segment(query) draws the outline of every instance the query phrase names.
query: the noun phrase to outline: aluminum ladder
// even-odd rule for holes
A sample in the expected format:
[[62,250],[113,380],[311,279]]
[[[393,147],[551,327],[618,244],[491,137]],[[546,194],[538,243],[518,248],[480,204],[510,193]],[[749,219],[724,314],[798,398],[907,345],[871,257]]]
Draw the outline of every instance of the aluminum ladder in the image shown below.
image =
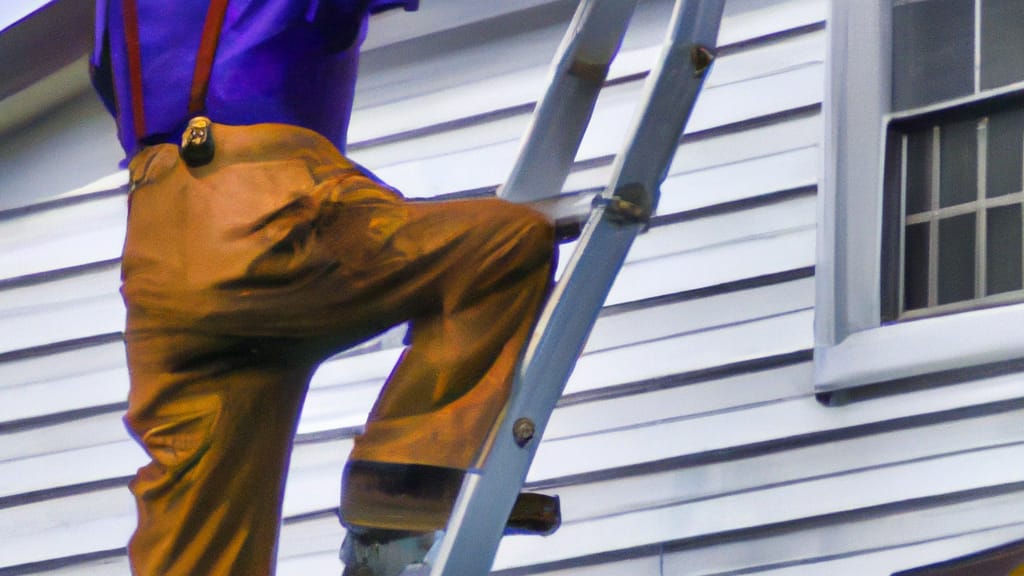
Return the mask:
[[[643,95],[624,146],[613,165],[611,182],[595,200],[573,254],[543,310],[517,370],[510,399],[491,434],[480,466],[468,471],[444,535],[423,564],[407,567],[404,576],[475,576],[489,573],[510,511],[523,484],[544,429],[635,237],[645,229],[659,199],[659,190],[712,61],[725,0],[676,0],[662,52],[646,81]],[[556,55],[550,73],[550,81],[523,139],[518,161],[499,195],[514,202],[530,202],[558,195],[567,177],[612,60],[621,43],[638,0],[582,0]]]

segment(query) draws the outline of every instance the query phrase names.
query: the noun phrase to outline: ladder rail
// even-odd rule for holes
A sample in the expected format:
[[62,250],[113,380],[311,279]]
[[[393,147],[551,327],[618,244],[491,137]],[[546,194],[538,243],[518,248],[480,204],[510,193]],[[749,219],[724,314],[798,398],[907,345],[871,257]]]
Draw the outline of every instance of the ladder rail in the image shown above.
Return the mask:
[[638,0],[584,0],[578,7],[552,62],[545,92],[539,101],[523,138],[516,162],[504,185],[498,191],[499,196],[514,202],[528,202],[558,195],[570,170],[614,56],[619,48]]
[[[489,572],[502,535],[504,523],[527,473],[545,427],[635,236],[641,232],[658,201],[660,183],[664,178],[709,67],[725,0],[677,0],[664,49],[645,86],[642,108],[631,129],[623,152],[617,157],[611,181],[583,231],[578,246],[543,311],[517,371],[511,398],[492,436],[490,449],[481,468],[468,472],[446,532],[431,563],[430,576],[472,576]],[[640,212],[629,210],[639,204]]]

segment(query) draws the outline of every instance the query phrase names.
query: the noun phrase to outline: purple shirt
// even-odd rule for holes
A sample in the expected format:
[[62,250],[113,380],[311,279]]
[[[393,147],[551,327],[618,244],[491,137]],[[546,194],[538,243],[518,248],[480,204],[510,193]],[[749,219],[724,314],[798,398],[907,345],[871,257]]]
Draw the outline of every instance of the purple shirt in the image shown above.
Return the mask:
[[[418,0],[229,0],[210,79],[204,114],[217,122],[236,125],[269,122],[288,123],[317,131],[344,151],[360,49],[370,13],[398,7],[411,11],[418,8]],[[141,59],[145,134],[134,134],[122,0],[97,0],[96,42],[91,61],[98,90],[117,121],[119,138],[129,160],[142,145],[160,142],[178,142],[189,117],[188,110],[193,71],[209,0],[137,0]],[[107,38],[109,54],[103,53]]]

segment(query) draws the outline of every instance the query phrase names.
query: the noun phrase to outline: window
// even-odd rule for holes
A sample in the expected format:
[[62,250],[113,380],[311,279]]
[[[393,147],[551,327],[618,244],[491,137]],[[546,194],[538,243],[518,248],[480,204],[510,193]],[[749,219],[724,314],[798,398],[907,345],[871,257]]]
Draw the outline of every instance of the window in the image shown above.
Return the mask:
[[819,241],[815,369],[819,392],[967,367],[1024,358],[1024,149],[1024,17],[1024,3],[1019,0],[869,0],[831,3],[829,73],[826,101],[825,172],[822,184]]
[[1024,299],[1022,280],[1022,215],[1024,160],[1024,100],[1014,98],[985,100],[933,113],[894,118],[888,125],[885,174],[886,222],[891,222],[885,244],[895,244],[889,251],[883,296],[883,321],[901,320]]
[[883,263],[883,321],[893,321],[1020,300],[1024,294],[1022,283],[1022,144],[1024,140],[1024,101],[1013,93],[993,91],[1024,79],[1024,35],[1011,33],[1024,23],[1024,4],[1018,0],[897,0],[892,7],[892,116],[887,129],[884,182],[887,259]]

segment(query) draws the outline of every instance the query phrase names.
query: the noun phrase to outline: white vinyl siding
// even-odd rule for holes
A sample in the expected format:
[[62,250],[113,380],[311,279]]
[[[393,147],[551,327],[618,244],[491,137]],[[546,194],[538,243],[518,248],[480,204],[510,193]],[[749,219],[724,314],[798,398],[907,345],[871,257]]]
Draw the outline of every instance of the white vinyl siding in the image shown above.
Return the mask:
[[[658,213],[628,258],[543,439],[527,487],[561,495],[565,522],[553,537],[506,537],[495,562],[495,573],[575,576],[729,574],[886,574],[1024,537],[1022,516],[1024,381],[1013,371],[993,373],[956,386],[925,387],[830,408],[815,401],[814,363],[819,203],[827,45],[828,0],[729,0],[720,38],[721,52],[669,172]],[[47,121],[52,112],[0,134],[0,149],[18,152],[0,159],[0,575],[127,575],[124,546],[136,520],[126,482],[145,459],[121,424],[128,384],[120,337],[124,318],[118,291],[126,176],[117,170],[113,126],[89,94],[83,92],[64,105],[89,134]],[[502,2],[430,0],[418,14],[388,13],[374,22],[363,64],[350,140],[350,155],[413,197],[492,190],[505,178],[575,1],[561,0]],[[305,405],[286,492],[278,575],[338,574],[337,550],[344,535],[335,517],[341,468],[356,432],[400,350],[401,329],[325,362],[315,376]],[[584,205],[605,183],[671,10],[670,0],[642,0],[564,191]]]

